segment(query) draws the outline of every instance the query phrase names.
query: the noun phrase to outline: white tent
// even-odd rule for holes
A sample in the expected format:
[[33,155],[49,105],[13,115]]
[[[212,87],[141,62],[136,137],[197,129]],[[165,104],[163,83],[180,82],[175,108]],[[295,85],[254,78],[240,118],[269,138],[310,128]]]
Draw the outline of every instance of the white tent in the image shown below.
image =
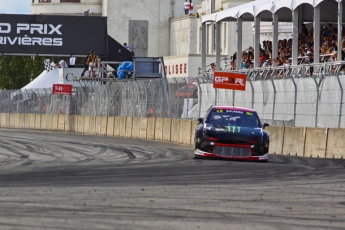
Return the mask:
[[22,88],[23,89],[29,89],[48,88],[52,88],[53,83],[54,84],[60,84],[59,69],[54,69],[54,70],[47,72],[49,71],[45,70],[37,77],[31,82]]

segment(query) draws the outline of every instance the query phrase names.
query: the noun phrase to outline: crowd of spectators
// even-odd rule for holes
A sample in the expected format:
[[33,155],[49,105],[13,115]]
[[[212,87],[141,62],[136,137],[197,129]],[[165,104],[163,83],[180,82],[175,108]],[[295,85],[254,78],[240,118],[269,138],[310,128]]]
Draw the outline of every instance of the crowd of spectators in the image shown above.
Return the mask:
[[[332,22],[327,25],[323,25],[321,28],[320,39],[320,62],[329,62],[344,61],[345,57],[345,30],[343,30],[341,48],[340,49],[342,60],[338,60],[338,38],[337,40],[338,32],[337,27],[333,27]],[[292,64],[292,39],[278,40],[278,57],[272,57],[272,41],[263,41],[260,46],[259,57],[259,67],[282,66],[288,66]],[[298,39],[298,64],[310,64],[314,62],[314,45],[313,28],[308,29],[306,25],[302,23]],[[244,69],[253,68],[254,58],[254,50],[251,46],[242,52],[242,65],[239,69]],[[237,52],[230,57],[230,69],[237,69],[236,63],[237,61]]]

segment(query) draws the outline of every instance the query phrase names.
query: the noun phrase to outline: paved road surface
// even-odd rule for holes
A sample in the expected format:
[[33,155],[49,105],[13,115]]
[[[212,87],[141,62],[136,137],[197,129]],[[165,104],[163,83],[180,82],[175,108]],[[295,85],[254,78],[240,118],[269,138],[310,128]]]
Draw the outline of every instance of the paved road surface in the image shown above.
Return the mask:
[[296,229],[345,229],[345,160],[303,158],[271,155],[269,163],[257,163],[211,160],[194,160],[191,147],[144,140],[94,136],[87,136],[49,132],[0,129],[0,229],[121,229],[125,230],[138,229],[194,229],[198,230],[221,229],[262,229],[266,230],[277,229],[287,230]]

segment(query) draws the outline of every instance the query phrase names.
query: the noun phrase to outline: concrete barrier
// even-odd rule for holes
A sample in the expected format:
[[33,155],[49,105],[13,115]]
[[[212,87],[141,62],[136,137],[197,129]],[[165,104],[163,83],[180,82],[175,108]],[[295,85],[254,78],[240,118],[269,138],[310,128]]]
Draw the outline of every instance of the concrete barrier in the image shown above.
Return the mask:
[[41,126],[40,124],[41,129],[45,130],[49,130],[47,128],[47,118],[48,114],[42,114],[41,117]]
[[95,135],[101,135],[102,121],[102,117],[104,116],[95,116]]
[[29,127],[30,129],[34,129],[35,125],[35,120],[36,114],[30,114],[29,117]]
[[285,127],[284,134],[283,155],[299,156],[303,157],[304,156],[304,152],[306,128],[302,127]]
[[53,114],[47,114],[47,125],[46,123],[47,130],[54,130],[52,129],[56,127],[53,123],[54,118],[53,120]]
[[147,137],[147,129],[148,119],[144,117],[142,118],[140,118],[140,138],[142,139],[146,139]]
[[181,119],[180,122],[179,136],[178,143],[183,144],[190,145],[191,143],[191,133],[192,121],[190,120]]
[[120,136],[120,119],[122,118],[118,117],[115,117],[114,120],[114,136]]
[[[100,129],[98,133],[100,135],[107,135],[107,127],[108,117],[106,116],[102,116],[101,118],[100,125]],[[96,121],[96,126],[97,124],[97,119]]]
[[171,122],[172,122],[171,125],[171,142],[178,143],[179,143],[180,137],[179,139],[180,131],[180,120],[178,119],[172,119]]
[[146,138],[149,139],[154,140],[155,138],[155,122],[156,118],[154,117],[151,117],[147,118],[147,134]]
[[16,128],[20,128],[20,120],[19,115],[21,114],[17,114],[18,113],[14,114],[11,114],[10,119],[9,127],[13,128],[18,127]]
[[304,157],[326,158],[327,133],[327,128],[307,128],[306,131],[305,145],[304,152]]
[[84,123],[85,117],[80,115],[78,115],[76,116],[77,122],[77,133],[79,133],[83,134],[84,132]]
[[67,115],[63,118],[65,118],[65,131],[70,132],[76,132],[77,125],[75,124],[77,124],[76,120],[76,116],[74,115]]
[[23,129],[25,126],[25,115],[24,113],[20,113],[19,116],[19,122],[17,123],[15,123],[15,128]]
[[[30,129],[30,114],[23,114],[24,120],[24,126],[22,128],[26,129]],[[21,118],[21,115],[20,116]]]
[[85,134],[89,135],[90,133],[90,116],[84,116],[84,121],[83,126],[84,124],[83,133],[84,134]]
[[140,138],[140,118],[138,117],[133,117],[132,120],[132,138]]
[[35,119],[34,129],[39,130],[41,129],[41,119],[42,115],[40,114],[36,114]]
[[114,127],[115,117],[108,117],[107,120],[107,131],[106,135],[109,136],[114,136]]
[[125,136],[125,137],[130,138],[132,137],[132,132],[133,122],[133,118],[131,117],[127,117],[126,121]]
[[125,137],[126,135],[126,123],[127,117],[119,117],[120,121],[119,119],[120,136],[122,137]]
[[[84,130],[85,134],[92,135],[96,135],[96,117],[94,116],[87,116],[89,117],[85,117],[85,123]],[[87,121],[88,119],[88,123]],[[87,129],[87,133],[86,131]]]
[[8,113],[1,113],[0,116],[0,121],[1,127],[7,128],[10,127],[10,114]]
[[155,128],[154,139],[157,140],[163,140],[163,136],[164,128],[163,129],[164,123],[164,119],[161,117],[156,117],[155,122]]
[[196,126],[197,128],[199,122],[197,121],[192,121],[191,128],[191,139],[190,141],[191,145],[195,146],[194,145],[195,134]]
[[61,131],[65,131],[65,123],[66,123],[65,121],[67,116],[70,116],[65,114],[64,114],[60,114],[59,113],[58,118],[57,130]]
[[163,127],[162,140],[165,141],[170,142],[171,140],[171,133],[172,119],[170,118],[164,118],[163,121]]
[[59,114],[53,114],[52,117],[51,130],[58,130],[58,126]]
[[25,114],[21,114],[23,113],[19,114],[19,122],[18,124],[15,120],[15,124],[14,128],[25,128]]
[[345,158],[345,143],[344,139],[345,135],[345,129],[329,128],[328,130],[328,134],[326,152],[326,158],[330,158],[343,159]]
[[269,133],[270,139],[269,153],[281,155],[283,152],[284,134],[285,127],[283,126],[269,126],[264,129]]

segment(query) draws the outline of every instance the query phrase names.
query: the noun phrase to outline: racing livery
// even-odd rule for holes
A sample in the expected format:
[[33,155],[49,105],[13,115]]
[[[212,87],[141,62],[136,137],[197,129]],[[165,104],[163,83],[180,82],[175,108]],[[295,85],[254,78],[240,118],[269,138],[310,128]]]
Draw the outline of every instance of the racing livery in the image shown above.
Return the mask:
[[195,158],[217,158],[252,161],[268,161],[269,141],[269,135],[264,129],[268,124],[266,123],[262,125],[260,120],[255,110],[247,108],[231,106],[211,106],[207,112],[205,119],[201,118],[198,119],[199,123],[195,132],[195,145],[194,154]]

